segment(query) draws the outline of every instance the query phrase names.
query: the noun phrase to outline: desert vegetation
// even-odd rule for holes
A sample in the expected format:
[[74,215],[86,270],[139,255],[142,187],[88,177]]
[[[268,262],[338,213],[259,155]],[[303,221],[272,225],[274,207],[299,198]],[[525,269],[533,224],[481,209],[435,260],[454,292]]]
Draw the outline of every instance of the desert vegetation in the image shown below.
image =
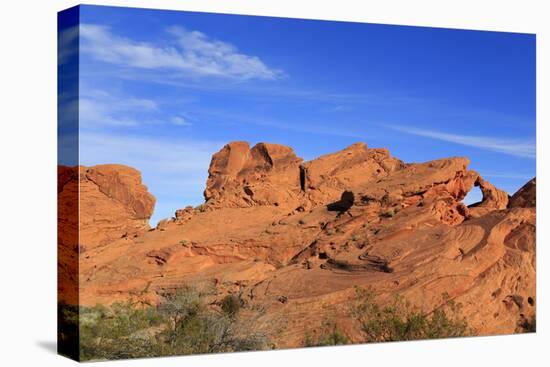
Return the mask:
[[[92,307],[59,305],[59,316],[64,325],[61,337],[73,341],[75,350],[79,350],[81,361],[132,358],[273,349],[278,346],[255,327],[253,310],[245,308],[237,294],[230,294],[217,301],[208,305],[203,294],[193,287],[184,287],[164,296],[163,301],[155,306],[143,306],[129,302],[113,304],[109,306],[99,305]],[[315,335],[305,332],[303,343],[304,347],[343,345],[347,344],[446,338],[477,335],[461,312],[462,305],[453,301],[447,294],[442,294],[442,305],[431,312],[426,313],[400,296],[395,297],[389,302],[380,303],[373,290],[356,287],[356,296],[348,308],[352,328],[361,332],[353,338],[338,326],[341,317],[326,318]],[[535,332],[535,318],[525,323],[518,332]],[[243,311],[249,312],[246,317],[242,316]]]
[[65,323],[66,334],[61,337],[80,341],[80,359],[84,361],[93,360],[121,359],[176,355],[257,350],[267,349],[271,347],[268,339],[262,334],[253,330],[244,323],[239,316],[240,306],[238,297],[231,295],[224,298],[221,303],[221,307],[213,307],[207,304],[199,291],[191,287],[185,287],[165,296],[163,302],[156,306],[140,306],[130,302],[118,303],[109,306],[99,305],[92,307],[74,307],[60,304],[60,316]]
[[[383,306],[376,300],[374,292],[369,289],[356,288],[356,300],[352,308],[352,321],[361,332],[361,338],[357,343],[418,340],[424,339],[447,338],[474,335],[474,331],[470,328],[466,319],[461,316],[461,304],[453,302],[447,294],[442,295],[444,301],[442,306],[430,313],[426,313],[403,298],[398,296],[388,305]],[[336,322],[326,321],[323,325],[321,333],[315,338],[307,334],[303,345],[307,347],[314,346],[343,345],[351,343],[351,339],[341,330],[336,326]]]
[[474,331],[469,328],[467,320],[461,316],[461,305],[454,302],[447,294],[443,294],[444,304],[430,313],[423,312],[402,297],[396,296],[390,305],[382,306],[377,303],[373,292],[357,288],[358,302],[354,309],[354,318],[358,322],[364,338],[364,342],[374,342],[397,341],[443,338],[458,337],[472,335]]
[[340,330],[335,322],[328,320],[324,321],[319,335],[315,336],[308,334],[307,333],[304,339],[304,347],[334,346],[338,345],[342,345],[351,344],[351,340],[344,332]]

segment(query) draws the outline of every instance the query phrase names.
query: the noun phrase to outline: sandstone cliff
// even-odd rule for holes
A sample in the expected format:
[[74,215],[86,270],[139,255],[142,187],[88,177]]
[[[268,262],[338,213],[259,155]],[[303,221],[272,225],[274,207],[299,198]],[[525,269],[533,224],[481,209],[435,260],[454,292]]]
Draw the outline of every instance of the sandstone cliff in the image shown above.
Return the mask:
[[[205,193],[205,203],[199,208],[186,207],[152,230],[144,231],[155,201],[141,184],[137,172],[126,167],[104,166],[81,169],[81,214],[86,252],[81,256],[79,275],[82,304],[108,303],[129,299],[147,304],[157,303],[161,295],[187,283],[208,288],[212,303],[229,293],[238,294],[246,308],[264,310],[258,324],[282,347],[300,345],[305,332],[315,332],[329,311],[352,340],[357,333],[350,321],[350,304],[355,286],[372,288],[381,302],[388,301],[397,294],[403,296],[428,313],[443,305],[445,294],[464,305],[463,313],[479,335],[514,332],[521,322],[535,314],[535,180],[511,197],[468,168],[469,159],[456,157],[421,163],[404,163],[384,149],[372,149],[363,144],[355,144],[341,151],[304,162],[289,147],[262,143],[251,147],[243,141],[227,145],[212,157]],[[483,195],[482,201],[468,207],[461,201],[474,186],[479,186]]]
[[108,244],[122,237],[133,235],[149,229],[148,221],[153,211],[155,199],[141,182],[141,176],[138,170],[122,165],[100,165],[92,167],[58,167],[58,259],[59,287],[61,298],[70,303],[75,303],[78,298],[77,284],[80,261],[88,250]]
[[207,205],[211,207],[245,207],[257,205],[291,205],[296,202],[296,197],[300,191],[300,179],[299,172],[302,159],[297,157],[292,149],[288,147],[274,144],[260,143],[251,148],[247,142],[236,142],[225,145],[222,150],[213,156],[209,170],[209,176],[204,194]]

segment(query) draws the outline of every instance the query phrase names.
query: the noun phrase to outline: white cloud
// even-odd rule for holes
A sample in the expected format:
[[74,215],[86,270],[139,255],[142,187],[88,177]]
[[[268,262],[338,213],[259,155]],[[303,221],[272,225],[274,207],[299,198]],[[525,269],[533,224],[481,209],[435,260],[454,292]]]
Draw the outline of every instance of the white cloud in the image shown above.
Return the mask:
[[[122,134],[113,134],[99,133],[86,131],[81,133],[80,141],[81,157],[84,165],[106,163],[115,163],[126,164],[141,170],[151,170],[173,174],[180,172],[184,174],[190,171],[201,171],[206,176],[212,154],[219,150],[223,145],[222,143],[206,141],[171,140],[164,138],[157,138],[153,136],[144,137]],[[165,178],[173,179],[172,175]]]
[[134,136],[126,134],[110,134],[85,131],[80,132],[80,164],[87,166],[112,163],[128,165],[141,171],[143,182],[157,199],[155,210],[151,223],[155,224],[160,219],[173,216],[175,210],[190,205],[196,205],[203,201],[203,193],[208,175],[208,169],[212,155],[224,145],[215,141],[180,140],[151,136]]
[[175,116],[170,119],[172,124],[180,126],[191,126],[192,124],[181,116]]
[[527,158],[535,159],[536,155],[536,149],[534,141],[526,140],[503,138],[454,134],[431,130],[414,128],[397,125],[386,125],[388,128],[408,134],[426,137],[458,144],[496,152],[513,156]]
[[92,90],[82,94],[78,103],[79,118],[80,126],[86,128],[91,128],[101,126],[115,126],[128,127],[137,126],[149,123],[157,123],[157,121],[149,119],[145,115],[149,113],[158,112],[158,106],[155,101],[148,99],[128,97],[129,96],[114,95],[102,90]]
[[203,76],[209,76],[241,80],[258,79],[271,80],[279,78],[283,75],[282,71],[270,68],[258,57],[244,54],[231,44],[210,38],[203,33],[196,31],[190,31],[180,27],[172,27],[168,29],[168,33],[171,37],[171,44],[167,46],[161,46],[134,40],[116,35],[108,27],[94,24],[80,24],[81,50],[98,60],[122,66],[143,69],[156,69],[181,72],[190,77]]
[[79,101],[71,101],[65,104],[62,110],[68,113],[73,113],[78,110],[80,127],[91,129],[95,129],[108,126],[111,127],[137,127],[145,125],[153,125],[170,124],[178,126],[191,126],[190,117],[184,112],[178,112],[179,115],[173,116],[166,115],[159,106],[158,102],[154,100],[143,98],[136,98],[130,95],[123,93],[111,93],[104,90],[82,88],[85,92],[82,93]]

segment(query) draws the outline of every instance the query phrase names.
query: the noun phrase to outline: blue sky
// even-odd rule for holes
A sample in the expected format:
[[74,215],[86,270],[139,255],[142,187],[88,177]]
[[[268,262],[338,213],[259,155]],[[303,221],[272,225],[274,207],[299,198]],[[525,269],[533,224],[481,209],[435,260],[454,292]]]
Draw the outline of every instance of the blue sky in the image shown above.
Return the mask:
[[305,160],[341,149],[358,141],[364,141],[371,147],[387,147],[393,155],[408,162],[418,162],[450,156],[468,156],[472,162],[471,167],[499,187],[512,193],[535,174],[535,35],[275,18],[90,6],[82,6],[80,16],[80,164],[123,163],[139,169],[147,186],[158,200],[151,224],[172,215],[177,208],[201,203],[211,155],[229,141],[246,140],[252,144],[262,141],[289,145]]

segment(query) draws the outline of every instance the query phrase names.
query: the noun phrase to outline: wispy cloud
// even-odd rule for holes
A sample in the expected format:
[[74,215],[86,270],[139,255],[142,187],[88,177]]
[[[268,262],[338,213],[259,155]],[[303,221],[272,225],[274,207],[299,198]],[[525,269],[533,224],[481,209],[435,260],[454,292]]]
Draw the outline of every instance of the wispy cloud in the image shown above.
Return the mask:
[[117,163],[126,164],[142,170],[161,172],[173,174],[180,171],[184,178],[186,173],[199,171],[206,175],[211,156],[222,147],[223,143],[195,140],[180,140],[120,134],[88,132],[81,132],[80,141],[81,156],[84,160],[82,164]]
[[157,199],[155,212],[151,221],[153,224],[160,219],[172,216],[175,210],[188,205],[195,205],[200,203],[208,174],[207,170],[210,162],[211,156],[223,146],[221,142],[184,139],[168,139],[164,137],[140,136],[124,134],[101,133],[88,131],[80,133],[80,163],[87,166],[112,163],[128,165],[137,169],[142,173],[143,182]]
[[178,126],[190,126],[192,125],[187,119],[180,116],[175,116],[170,119],[171,123]]
[[[171,74],[161,73],[141,73],[135,70],[114,71],[110,70],[81,70],[82,74],[89,78],[101,77],[106,78],[118,78],[124,80],[142,80],[147,82],[198,91],[221,94],[231,93],[233,98],[238,96],[248,99],[268,101],[294,101],[299,100],[317,102],[328,105],[336,103],[349,106],[349,110],[353,110],[357,106],[388,106],[425,103],[422,99],[396,93],[384,91],[379,91],[371,93],[360,93],[336,92],[329,89],[313,89],[284,85],[268,84],[240,83],[228,83],[223,80],[211,83],[205,83],[201,81],[178,78]],[[348,108],[344,107],[340,111]]]
[[70,112],[78,110],[80,127],[87,129],[98,129],[104,127],[132,128],[147,125],[171,124],[177,126],[191,126],[190,118],[185,112],[181,111],[172,116],[161,108],[159,106],[159,102],[145,98],[137,98],[128,94],[119,92],[115,93],[97,89],[91,90],[84,88],[79,101],[68,101],[63,109]]
[[82,94],[80,98],[78,107],[80,123],[81,127],[88,128],[92,128],[102,126],[111,126],[128,127],[139,126],[145,124],[158,123],[159,121],[151,118],[150,114],[158,111],[158,104],[153,100],[141,98],[136,98],[125,95],[114,95],[103,90],[92,90]]
[[408,134],[430,138],[453,143],[477,148],[514,156],[526,158],[535,159],[536,155],[536,147],[533,139],[515,139],[483,136],[465,135],[448,133],[434,130],[414,128],[400,125],[384,125],[387,127],[400,132]]
[[211,38],[203,33],[173,26],[167,29],[169,45],[161,46],[124,37],[114,34],[109,27],[92,24],[80,24],[80,36],[82,41],[81,50],[97,60],[114,64],[125,67],[154,70],[162,70],[180,72],[190,77],[198,77],[205,76],[243,80],[257,79],[270,80],[278,79],[284,75],[282,71],[268,67],[259,57],[242,53],[232,44]]

